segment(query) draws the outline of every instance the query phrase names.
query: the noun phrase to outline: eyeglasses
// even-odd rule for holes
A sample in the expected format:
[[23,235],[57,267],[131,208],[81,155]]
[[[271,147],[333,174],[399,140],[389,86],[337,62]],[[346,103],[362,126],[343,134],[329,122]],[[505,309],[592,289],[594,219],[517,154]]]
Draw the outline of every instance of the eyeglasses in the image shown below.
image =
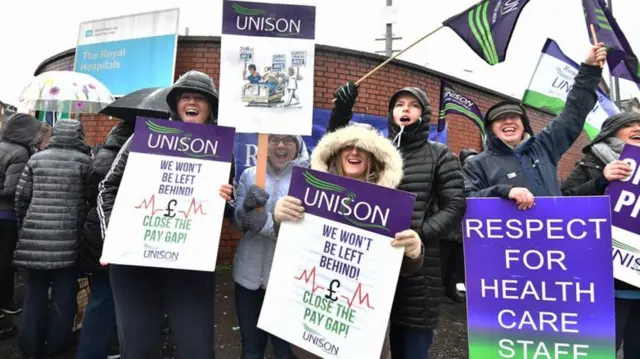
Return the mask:
[[277,146],[281,142],[286,146],[290,146],[294,144],[295,144],[296,140],[294,138],[290,137],[279,138],[277,137],[270,137],[269,140],[269,144],[273,146]]

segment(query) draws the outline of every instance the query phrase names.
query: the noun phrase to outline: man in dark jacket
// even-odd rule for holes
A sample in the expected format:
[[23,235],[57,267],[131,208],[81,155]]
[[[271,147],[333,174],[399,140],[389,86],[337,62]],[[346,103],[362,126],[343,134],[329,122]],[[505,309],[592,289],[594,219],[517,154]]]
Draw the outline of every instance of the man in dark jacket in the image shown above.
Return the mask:
[[[424,263],[418,274],[399,278],[391,314],[390,337],[391,350],[393,359],[425,359],[429,357],[429,351],[433,338],[433,331],[438,323],[442,291],[442,285],[440,269],[439,238],[443,237],[452,227],[459,224],[466,210],[463,181],[459,162],[445,145],[428,141],[429,126],[431,110],[430,103],[425,92],[415,87],[406,87],[396,92],[389,101],[388,136],[402,153],[404,178],[397,188],[417,195],[410,228],[418,232],[424,245]],[[335,94],[336,100],[327,131],[333,131],[348,124],[352,116],[352,109],[358,94],[358,88],[352,81],[337,89]]]
[[591,48],[585,61],[580,67],[573,86],[567,97],[563,111],[540,132],[535,134],[524,109],[519,103],[511,101],[503,101],[490,108],[485,115],[485,125],[488,136],[485,150],[467,162],[463,169],[465,180],[465,190],[467,197],[498,197],[515,200],[519,209],[523,210],[531,208],[534,204],[534,196],[563,196],[557,178],[557,165],[560,159],[580,135],[588,115],[595,105],[597,99],[596,89],[602,75],[602,70],[599,63],[606,59],[606,49],[602,43]]
[[[214,319],[215,275],[209,272],[117,265],[109,265],[109,272],[115,304],[120,349],[123,357],[133,359],[158,358],[162,338],[157,334],[163,318],[163,310],[168,314],[178,357],[194,359],[210,359],[214,357]],[[189,71],[176,81],[167,95],[167,104],[171,107],[171,120],[205,124],[217,124],[218,95],[213,79],[204,73],[197,71]],[[125,144],[118,154],[109,172],[101,183],[97,203],[103,238],[104,238],[126,164],[133,135]],[[229,183],[233,183],[234,169],[232,164]],[[231,215],[233,208],[225,211],[225,215]]]
[[[30,158],[22,173],[16,192],[16,211],[21,222],[20,234],[14,257],[14,265],[25,269],[25,296],[18,344],[24,356],[33,357],[61,355],[73,347],[75,340],[72,330],[77,307],[77,249],[87,212],[86,185],[91,166],[90,147],[86,144],[81,122],[74,120],[61,120],[56,123],[51,140],[47,147]],[[52,288],[52,310],[48,312],[47,300],[50,284]]]
[[97,204],[98,186],[107,174],[117,154],[134,130],[134,121],[120,121],[108,134],[102,146],[96,151],[93,161],[88,183],[87,196],[90,209],[83,227],[83,236],[80,243],[78,264],[80,270],[90,274],[90,297],[85,311],[80,339],[77,351],[77,359],[104,358],[108,356],[110,348],[110,341],[116,339],[116,320],[114,302],[107,268],[101,265],[99,260],[102,254],[103,240],[97,210]]
[[3,124],[0,142],[0,311],[0,340],[16,333],[17,329],[12,323],[11,318],[4,315],[20,313],[21,308],[14,304],[14,275],[15,271],[12,265],[13,254],[18,238],[17,216],[14,203],[16,189],[22,172],[30,156],[30,147],[34,145],[36,136],[40,127],[40,123],[36,118],[26,114],[18,114],[11,115]]

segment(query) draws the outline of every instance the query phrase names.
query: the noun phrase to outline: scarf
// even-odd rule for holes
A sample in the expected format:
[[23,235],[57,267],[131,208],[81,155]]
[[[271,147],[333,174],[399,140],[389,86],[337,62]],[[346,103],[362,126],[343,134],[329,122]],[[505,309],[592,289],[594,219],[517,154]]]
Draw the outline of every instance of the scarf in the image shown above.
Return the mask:
[[625,144],[625,142],[621,140],[616,137],[609,137],[600,142],[593,145],[591,151],[595,156],[606,164],[608,164],[614,161],[619,159],[620,154]]

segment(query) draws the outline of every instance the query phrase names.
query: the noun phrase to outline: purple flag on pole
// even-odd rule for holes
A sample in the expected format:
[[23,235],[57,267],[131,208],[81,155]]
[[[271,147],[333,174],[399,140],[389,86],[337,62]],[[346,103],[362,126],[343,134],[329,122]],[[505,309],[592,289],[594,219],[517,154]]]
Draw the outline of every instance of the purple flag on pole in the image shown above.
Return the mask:
[[598,41],[604,43],[608,49],[607,60],[611,74],[616,77],[622,78],[636,83],[640,88],[640,65],[638,60],[625,36],[604,0],[582,0],[583,7],[586,19],[586,25],[591,39],[589,27],[593,23]]
[[449,27],[469,45],[473,50],[477,54],[490,65],[494,65],[504,61],[509,43],[518,19],[524,7],[528,4],[530,0],[514,0],[510,1],[496,0],[486,0],[461,13],[454,16],[443,22],[443,25]]
[[441,80],[440,113],[439,112],[438,132],[443,131],[445,128],[447,114],[455,114],[463,116],[472,121],[480,130],[482,139],[483,147],[486,137],[485,128],[482,114],[479,108],[472,100],[458,92],[445,81]]

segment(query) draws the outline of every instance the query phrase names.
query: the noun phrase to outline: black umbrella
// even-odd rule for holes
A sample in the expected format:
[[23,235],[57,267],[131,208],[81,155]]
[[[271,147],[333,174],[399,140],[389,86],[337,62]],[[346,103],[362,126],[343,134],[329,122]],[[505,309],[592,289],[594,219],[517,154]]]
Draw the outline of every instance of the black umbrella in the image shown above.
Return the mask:
[[165,99],[170,88],[162,88],[156,87],[154,88],[147,88],[141,89],[126,95],[116,100],[100,111],[100,114],[111,116],[127,121],[134,121],[139,116],[157,118],[169,118],[170,114],[170,110]]

